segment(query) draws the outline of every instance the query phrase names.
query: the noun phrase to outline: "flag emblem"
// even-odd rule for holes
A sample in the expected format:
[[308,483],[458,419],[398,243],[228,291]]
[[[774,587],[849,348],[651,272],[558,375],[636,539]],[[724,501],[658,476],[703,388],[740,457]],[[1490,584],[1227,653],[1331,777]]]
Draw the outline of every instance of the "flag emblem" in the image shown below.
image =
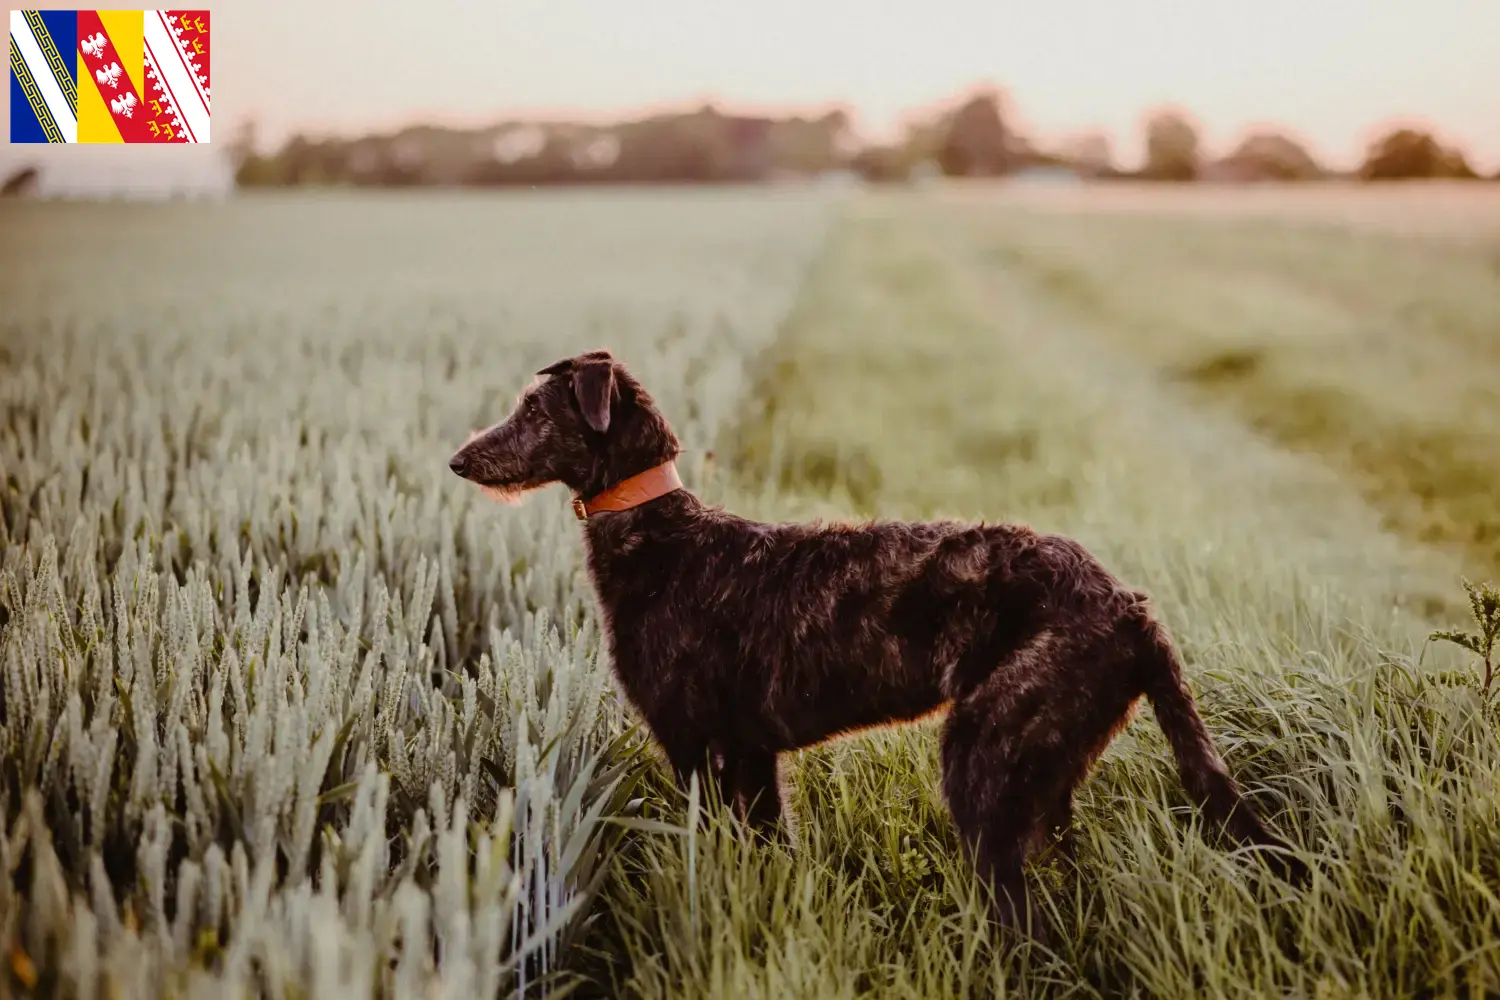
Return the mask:
[[11,87],[10,140],[14,143],[206,143],[210,141],[210,19],[208,10],[77,10],[69,11],[9,11]]

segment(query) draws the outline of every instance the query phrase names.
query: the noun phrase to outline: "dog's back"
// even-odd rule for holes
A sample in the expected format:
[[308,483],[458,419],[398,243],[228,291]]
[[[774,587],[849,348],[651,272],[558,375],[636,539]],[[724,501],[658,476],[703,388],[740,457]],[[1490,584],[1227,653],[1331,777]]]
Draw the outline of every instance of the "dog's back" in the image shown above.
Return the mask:
[[[641,508],[590,521],[590,567],[606,609],[619,678],[644,715],[681,718],[685,691],[695,692],[692,717],[779,751],[807,746],[842,732],[924,716],[973,689],[1058,620],[1119,615],[1132,599],[1077,543],[1015,525],[879,522],[851,525],[763,524],[704,506],[688,493],[677,493]],[[670,682],[684,671],[691,672],[692,684]]]

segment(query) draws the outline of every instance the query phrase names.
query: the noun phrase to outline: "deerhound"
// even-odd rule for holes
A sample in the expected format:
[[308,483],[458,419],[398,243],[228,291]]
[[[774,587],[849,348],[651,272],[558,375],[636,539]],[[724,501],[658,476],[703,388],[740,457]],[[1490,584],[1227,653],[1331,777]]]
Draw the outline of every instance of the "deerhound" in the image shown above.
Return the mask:
[[777,756],[851,732],[946,712],[942,735],[942,790],[972,864],[993,890],[995,916],[1007,925],[1036,921],[1022,879],[1022,866],[1052,828],[1069,826],[1074,790],[1144,696],[1170,742],[1184,786],[1209,817],[1242,843],[1283,847],[1245,803],[1205,730],[1170,640],[1141,593],[1125,587],[1075,540],[1013,524],[918,523],[780,524],[756,522],[699,502],[674,471],[680,441],[644,387],[608,351],[591,351],[542,368],[506,420],[473,436],[450,460],[451,471],[506,500],[559,481],[572,491],[615,676],[624,694],[644,718],[681,784],[700,769],[741,819],[762,832],[775,830],[783,810]]

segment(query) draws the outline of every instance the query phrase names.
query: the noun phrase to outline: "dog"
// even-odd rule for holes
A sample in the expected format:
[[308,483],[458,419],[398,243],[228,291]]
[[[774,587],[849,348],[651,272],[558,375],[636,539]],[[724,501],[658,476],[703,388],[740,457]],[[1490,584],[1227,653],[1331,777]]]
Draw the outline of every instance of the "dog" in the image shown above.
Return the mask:
[[1039,924],[1024,891],[1023,865],[1053,829],[1070,826],[1074,790],[1143,699],[1149,701],[1173,751],[1185,789],[1210,818],[1243,844],[1285,848],[1243,800],[1197,713],[1171,641],[1143,594],[1123,585],[1076,541],[1014,524],[954,523],[762,524],[701,503],[676,474],[679,440],[646,389],[610,352],[599,349],[557,362],[539,371],[506,420],[474,436],[450,458],[451,471],[505,500],[559,482],[573,493],[615,677],[624,695],[642,716],[682,786],[696,769],[717,784],[722,799],[757,832],[776,830],[783,814],[777,756],[859,730],[945,713],[941,738],[943,793],[971,862],[991,888],[996,917],[1007,926]]

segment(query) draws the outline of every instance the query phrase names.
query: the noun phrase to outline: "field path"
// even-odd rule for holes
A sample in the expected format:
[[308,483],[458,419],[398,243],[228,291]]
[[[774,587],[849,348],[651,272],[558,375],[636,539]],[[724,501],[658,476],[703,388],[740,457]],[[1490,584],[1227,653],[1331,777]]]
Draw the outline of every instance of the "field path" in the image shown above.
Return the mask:
[[1478,576],[1500,571],[1500,374],[1500,231],[1464,240],[1340,229],[1311,220],[1221,220],[1062,215],[972,206],[962,214],[948,210],[941,240],[992,286],[1013,285],[1044,307],[1049,342],[1081,334],[1078,355],[1102,351],[1114,369],[1140,369],[1157,383],[1147,394],[1168,397],[1251,428],[1262,441],[1332,469],[1379,513],[1381,526],[1422,547],[1440,547]]
[[1181,479],[1176,489],[1197,493],[1201,504],[1180,522],[1184,530],[1211,533],[1251,529],[1270,555],[1285,560],[1288,568],[1325,580],[1359,580],[1361,589],[1430,610],[1456,605],[1450,593],[1462,565],[1448,553],[1439,553],[1394,534],[1347,477],[1314,456],[1287,451],[1223,408],[1205,405],[1162,377],[1151,361],[1128,354],[1099,318],[1079,315],[1027,270],[994,265],[974,238],[974,228],[952,217],[924,219],[928,244],[947,261],[959,283],[990,318],[991,329],[1010,359],[1099,416],[1098,431],[1112,438],[1094,452],[1101,463],[1133,463],[1137,471],[1099,470],[1099,488],[1113,494],[1099,503],[1115,519],[1120,503],[1163,505],[1180,517],[1182,498],[1171,498],[1165,480]]

